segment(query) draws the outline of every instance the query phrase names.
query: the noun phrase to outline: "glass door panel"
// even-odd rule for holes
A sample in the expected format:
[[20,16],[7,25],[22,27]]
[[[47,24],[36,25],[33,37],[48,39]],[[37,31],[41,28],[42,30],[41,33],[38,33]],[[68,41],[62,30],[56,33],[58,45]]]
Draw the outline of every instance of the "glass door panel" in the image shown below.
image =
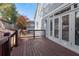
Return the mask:
[[62,17],[62,39],[66,41],[69,41],[69,15],[66,15]]

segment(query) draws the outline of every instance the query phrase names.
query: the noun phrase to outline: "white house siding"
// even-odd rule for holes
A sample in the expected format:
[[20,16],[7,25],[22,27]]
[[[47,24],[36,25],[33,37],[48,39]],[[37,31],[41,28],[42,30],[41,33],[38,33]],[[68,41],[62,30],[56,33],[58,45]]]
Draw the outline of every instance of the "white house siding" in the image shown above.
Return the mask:
[[[35,30],[40,30],[42,29],[42,15],[43,17],[42,8],[42,4],[37,4],[37,8],[35,18]],[[36,31],[35,34],[37,36],[43,35],[42,34],[42,32],[40,31]]]
[[[75,45],[75,12],[77,12],[78,11],[79,12],[79,3],[77,8],[74,8],[74,4],[67,3],[67,4],[66,3],[65,4],[64,3],[63,4],[61,3],[61,4],[58,4],[58,3],[55,4],[55,3],[51,4],[51,6],[50,6],[50,4],[48,4],[44,7],[43,11],[46,10],[47,13],[45,13],[43,12],[44,15],[41,17],[40,21],[41,20],[41,23],[37,25],[43,26],[42,29],[45,29],[46,30],[46,36],[49,39],[77,53],[79,53],[79,46],[78,45]],[[69,41],[62,40],[62,16],[69,15]],[[55,24],[54,21],[55,21],[55,18],[59,18],[59,24],[58,24],[58,27],[59,27],[59,33],[58,33],[59,34],[59,38],[56,38],[54,36],[55,33],[54,33],[54,25]],[[71,10],[64,12],[58,15],[55,16],[54,14],[60,11],[65,9],[65,8],[67,8],[67,7],[71,7]],[[52,36],[50,36],[50,17],[52,15],[54,16],[52,18],[53,25],[52,24],[53,28],[52,29],[53,31],[52,31]],[[47,22],[45,26],[45,20],[47,20]],[[48,6],[48,7],[46,7],[46,6]],[[47,8],[45,9],[45,7]],[[39,20],[38,23],[39,23]],[[49,8],[49,7],[51,7]],[[50,9],[51,8],[51,10]],[[50,12],[49,11],[50,10]],[[43,5],[44,5],[44,4]],[[58,5],[57,4],[58,4]],[[58,5],[59,5],[59,6]],[[52,6],[53,6],[53,7]],[[52,7],[52,8],[51,8]],[[57,8],[56,8],[57,7]],[[49,9],[49,10],[48,9]],[[38,18],[38,17],[37,18]],[[35,21],[36,22],[36,21]],[[42,24],[42,25],[41,25]]]

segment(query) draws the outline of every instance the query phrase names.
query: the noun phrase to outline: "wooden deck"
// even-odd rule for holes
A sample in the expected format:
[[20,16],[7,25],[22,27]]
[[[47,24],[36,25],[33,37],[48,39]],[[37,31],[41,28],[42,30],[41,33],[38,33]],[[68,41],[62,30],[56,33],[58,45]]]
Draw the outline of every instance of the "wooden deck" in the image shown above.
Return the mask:
[[68,49],[61,46],[56,43],[44,38],[42,39],[31,39],[27,38],[25,39],[18,39],[19,45],[19,46],[13,49],[11,53],[11,56],[79,56],[79,54],[76,53],[69,50]]

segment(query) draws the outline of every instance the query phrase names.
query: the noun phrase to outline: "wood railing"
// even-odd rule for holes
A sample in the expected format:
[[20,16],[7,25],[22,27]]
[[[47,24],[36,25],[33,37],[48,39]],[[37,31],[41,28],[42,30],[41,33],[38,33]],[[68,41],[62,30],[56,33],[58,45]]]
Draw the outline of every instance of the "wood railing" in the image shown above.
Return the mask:
[[34,39],[40,35],[36,35],[37,32],[42,32],[42,37],[46,37],[46,33],[45,30],[28,30],[28,32],[33,31],[33,37]]
[[[23,32],[19,31],[19,35],[17,35],[21,38],[33,38],[31,39],[40,38],[45,38],[46,37],[46,33],[45,30],[40,30],[42,29],[38,30],[25,30],[21,31]],[[38,34],[37,35],[37,33],[38,33]]]
[[14,33],[8,36],[3,36],[5,37],[1,40],[0,49],[0,55],[3,56],[10,56],[12,48],[18,46],[18,40],[17,42],[18,34],[17,30],[15,30]]
[[[18,40],[17,42],[18,36],[18,31],[16,29],[15,31],[11,36],[10,34],[9,39],[11,47],[12,48],[18,46]],[[13,43],[12,44],[12,42],[13,42]]]

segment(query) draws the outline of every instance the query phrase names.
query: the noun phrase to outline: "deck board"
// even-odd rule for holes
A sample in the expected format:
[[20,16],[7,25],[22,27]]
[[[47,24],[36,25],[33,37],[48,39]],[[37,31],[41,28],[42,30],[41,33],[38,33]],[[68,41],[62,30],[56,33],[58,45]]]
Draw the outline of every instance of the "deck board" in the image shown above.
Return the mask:
[[31,39],[27,38],[25,39],[18,39],[19,43],[19,46],[13,49],[11,53],[11,56],[79,56],[79,54],[76,53],[60,45],[59,45],[56,43],[50,40],[44,38],[42,39]]

